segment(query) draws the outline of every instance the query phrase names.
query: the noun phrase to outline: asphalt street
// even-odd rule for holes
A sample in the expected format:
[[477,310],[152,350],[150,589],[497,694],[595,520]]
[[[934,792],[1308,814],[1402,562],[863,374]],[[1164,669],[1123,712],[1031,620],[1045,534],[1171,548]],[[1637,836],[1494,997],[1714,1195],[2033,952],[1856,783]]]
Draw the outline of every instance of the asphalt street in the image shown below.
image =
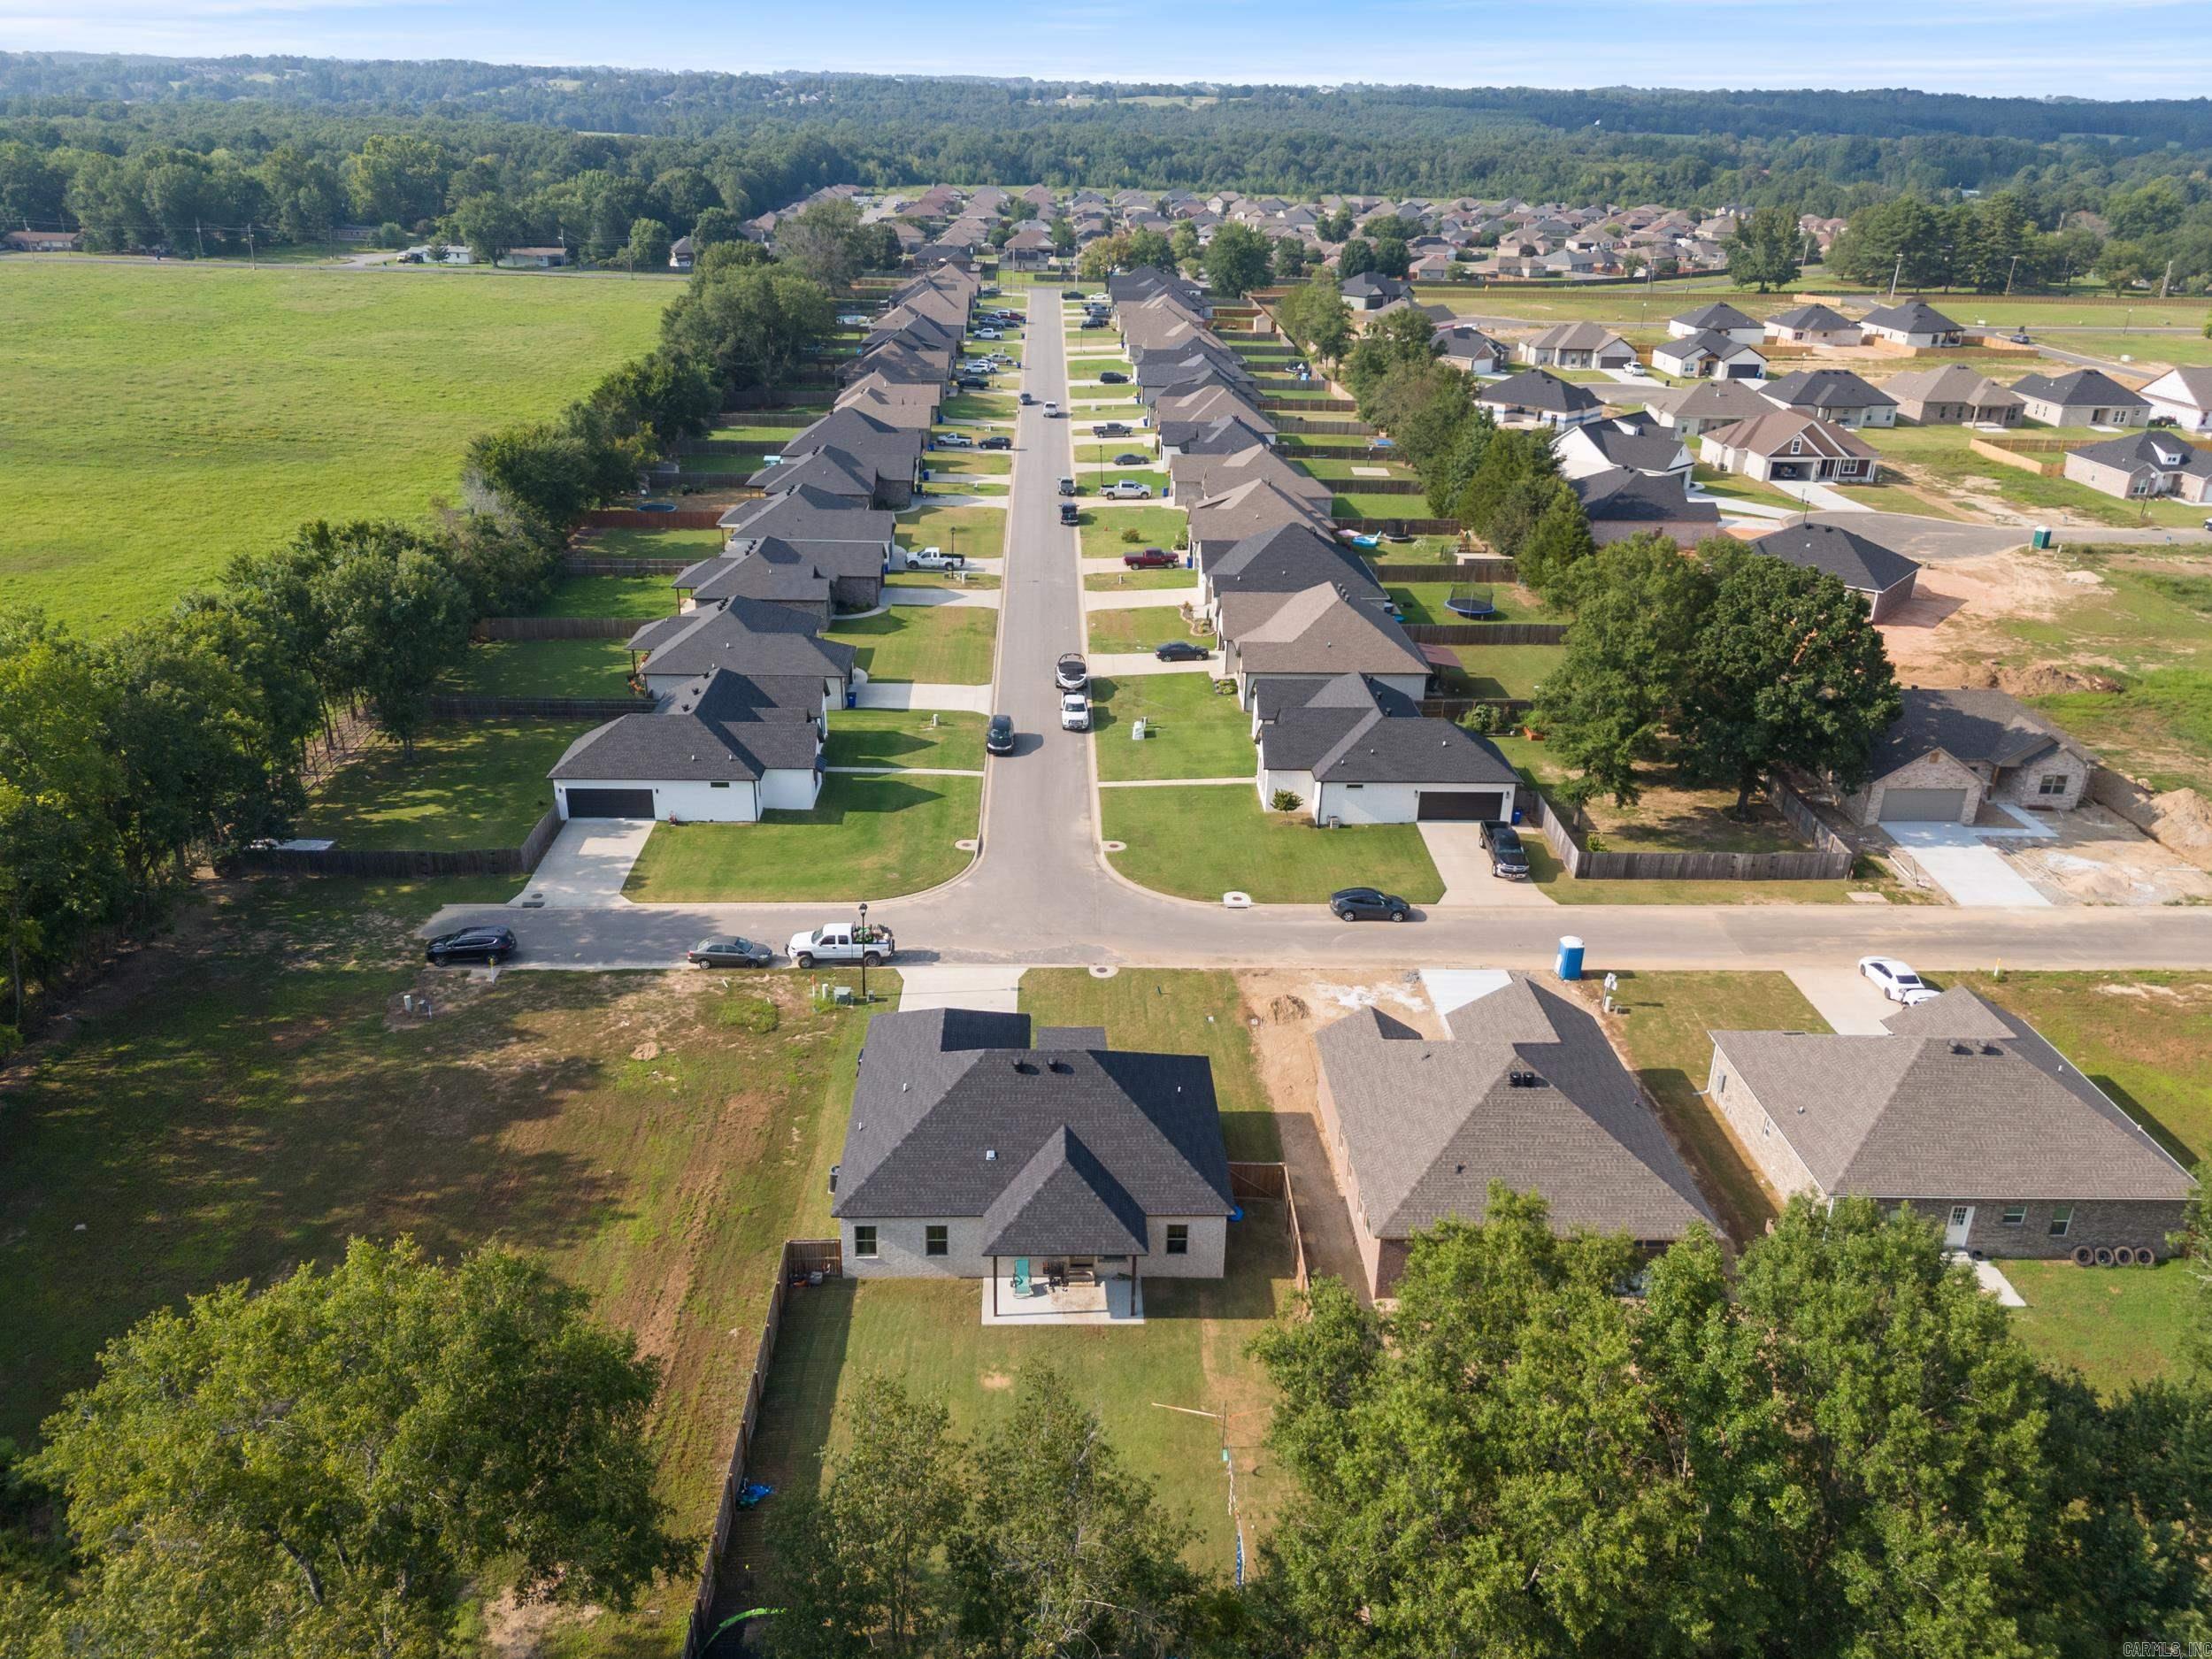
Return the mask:
[[[1072,471],[1070,420],[1045,418],[1042,403],[1067,397],[1061,302],[1056,288],[1034,288],[1023,385],[1039,402],[1018,412],[995,704],[1015,719],[1017,753],[987,762],[980,855],[958,878],[920,895],[892,899],[856,892],[899,937],[902,961],[926,963],[1121,966],[1329,965],[1539,967],[1552,961],[1563,934],[1583,938],[1592,966],[1628,970],[1830,967],[1876,952],[1901,955],[1923,968],[2212,968],[2212,908],[2047,908],[2016,910],[1853,904],[1434,909],[1403,925],[1340,923],[1320,904],[1228,910],[1139,889],[1111,871],[1099,845],[1087,735],[1060,730],[1054,662],[1084,642],[1078,533],[1057,523],[1056,479]],[[504,907],[448,906],[425,926],[426,934],[479,920],[514,926],[522,948],[511,966],[550,969],[660,968],[680,964],[687,946],[708,933],[738,932],[779,947],[795,932],[851,914],[847,905],[811,902],[520,911]]]

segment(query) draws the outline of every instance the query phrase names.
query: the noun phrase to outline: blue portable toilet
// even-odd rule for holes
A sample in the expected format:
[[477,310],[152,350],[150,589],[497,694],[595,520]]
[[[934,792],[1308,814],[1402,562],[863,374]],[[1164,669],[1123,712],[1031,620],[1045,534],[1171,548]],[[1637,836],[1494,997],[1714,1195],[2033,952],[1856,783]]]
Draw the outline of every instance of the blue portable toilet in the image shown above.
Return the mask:
[[1563,981],[1577,981],[1582,977],[1585,955],[1584,941],[1578,936],[1561,936],[1555,966],[1556,977]]

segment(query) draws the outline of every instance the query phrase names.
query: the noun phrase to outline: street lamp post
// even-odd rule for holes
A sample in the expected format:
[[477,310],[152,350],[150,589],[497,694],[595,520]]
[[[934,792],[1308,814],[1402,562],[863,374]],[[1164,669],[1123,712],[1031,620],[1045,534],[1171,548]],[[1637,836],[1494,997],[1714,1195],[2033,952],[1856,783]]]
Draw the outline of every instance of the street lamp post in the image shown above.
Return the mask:
[[869,907],[864,901],[858,904],[861,980],[861,995],[863,1003],[866,1004],[868,1001],[866,918]]

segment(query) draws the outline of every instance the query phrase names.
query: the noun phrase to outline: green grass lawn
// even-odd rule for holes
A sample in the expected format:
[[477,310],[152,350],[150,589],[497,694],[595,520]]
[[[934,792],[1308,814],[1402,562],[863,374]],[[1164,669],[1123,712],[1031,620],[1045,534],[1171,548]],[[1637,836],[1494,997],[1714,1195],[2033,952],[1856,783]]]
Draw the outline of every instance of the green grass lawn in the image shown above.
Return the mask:
[[1418,495],[1382,495],[1350,490],[1331,495],[1330,505],[1331,513],[1376,520],[1428,518],[1432,515],[1425,496]]
[[624,527],[590,530],[580,533],[572,543],[574,552],[581,556],[618,558],[701,560],[719,552],[724,543],[723,532],[717,528],[686,528],[649,529]]
[[[2151,374],[2166,367],[2212,365],[2212,341],[2200,333],[2150,334],[2118,332],[2116,326],[2108,331],[2053,334],[2047,342],[2064,349],[2105,357],[2116,363],[2124,357],[2132,360],[2126,365],[2139,373]],[[2201,317],[2160,317],[2160,322],[2179,321],[2193,325],[2201,323]],[[2195,309],[2200,313],[2204,303],[2197,300]]]
[[[2046,477],[1973,452],[1969,446],[1975,434],[1958,426],[1865,429],[1862,434],[1882,455],[1885,464],[1901,464],[1918,482],[1939,495],[1955,494],[1992,497],[2023,513],[2044,513],[2101,526],[2131,526],[2142,524],[2192,526],[2202,522],[2204,508],[2178,501],[2132,502],[2112,497],[2064,477]],[[2102,435],[2085,429],[2027,428],[2024,435],[2061,438],[2085,448]]]
[[9,340],[8,379],[18,387],[65,387],[66,419],[51,399],[17,396],[0,402],[0,604],[42,604],[53,616],[96,635],[162,611],[186,589],[211,584],[233,556],[280,545],[306,519],[417,515],[457,490],[464,448],[475,434],[511,421],[549,414],[651,342],[672,288],[657,283],[551,280],[442,273],[351,274],[199,263],[0,262],[0,337]]
[[[1619,972],[1612,1028],[1731,1235],[1740,1244],[1757,1235],[1778,1210],[1774,1196],[1762,1184],[1721,1118],[1700,1095],[1710,1071],[1712,1030],[1792,1030],[1823,1033],[1830,1028],[1785,974],[1778,972]],[[1593,959],[1591,971],[1601,973],[1609,965]],[[1610,883],[1615,888],[1653,884]]]
[[1126,843],[1126,850],[1110,855],[1118,869],[1141,885],[1175,895],[1216,901],[1225,890],[1245,890],[1258,902],[1322,902],[1334,889],[1351,885],[1373,885],[1421,905],[1441,897],[1443,885],[1414,824],[1320,828],[1301,817],[1263,810],[1251,785],[1106,790],[1100,795],[1102,837]]
[[1010,473],[1012,464],[1011,454],[1006,451],[954,449],[932,450],[926,458],[926,464],[933,476],[944,473],[964,476],[990,476],[1002,479]]
[[1846,492],[1849,500],[1871,511],[1901,513],[1955,521],[1962,519],[1964,515],[1924,494],[1893,484],[1850,486]]
[[[1216,692],[1212,677],[1201,672],[1093,679],[1093,725],[1098,773],[1102,780],[1243,777],[1253,773],[1256,764],[1256,747],[1250,736],[1250,715],[1238,706],[1236,697]],[[1136,719],[1147,721],[1147,738],[1140,743],[1130,736]]]
[[[1654,763],[1637,768],[1640,799],[1629,808],[1616,804],[1609,795],[1601,794],[1586,804],[1585,810],[1594,827],[1593,850],[1638,851],[1654,850],[1773,853],[1806,850],[1806,844],[1769,804],[1757,802],[1753,820],[1740,823],[1729,815],[1736,801],[1733,788],[1698,788],[1683,784],[1671,765]],[[1555,799],[1558,785],[1569,775],[1546,744],[1515,735],[1499,735],[1491,740],[1511,764]]]
[[1008,517],[1004,509],[998,507],[966,506],[963,507],[924,506],[898,513],[895,537],[898,545],[910,549],[934,546],[974,557],[1003,556]]
[[1012,417],[1018,406],[1016,396],[1010,393],[960,392],[947,397],[940,403],[940,416],[947,420],[974,421],[1005,419]]
[[2067,1261],[2005,1261],[1999,1265],[2028,1305],[2013,1311],[2013,1323],[2030,1348],[2053,1368],[2078,1371],[2091,1385],[2108,1394],[2170,1375],[2196,1317],[2197,1289],[2190,1263],[2169,1259],[2150,1269],[2082,1269]]
[[1086,574],[1083,579],[1086,590],[1097,592],[1125,590],[1185,590],[1196,594],[1196,572],[1178,567],[1099,572]]
[[[1346,483],[1356,488],[1361,480],[1382,476],[1398,480],[1412,480],[1417,476],[1409,466],[1379,458],[1371,459],[1348,456],[1292,457],[1302,470],[1315,479]],[[1375,471],[1379,466],[1383,470],[1379,475]]]
[[549,697],[618,698],[632,695],[627,683],[632,657],[624,640],[493,641],[470,645],[461,664],[440,682],[439,690],[459,695]]
[[814,414],[795,414],[789,419],[743,419],[711,428],[705,435],[711,440],[757,448],[772,452],[780,448],[781,442],[797,435],[817,419]]
[[[697,1534],[710,1527],[748,1386],[750,1354],[782,1240],[796,1233],[841,1140],[864,1013],[810,1005],[806,975],[518,973],[485,986],[434,975],[443,995],[434,1024],[387,1023],[401,993],[426,984],[413,929],[441,900],[504,897],[481,884],[250,882],[207,922],[211,949],[144,975],[136,994],[84,1011],[71,1040],[10,1079],[8,1157],[0,1164],[0,1271],[12,1288],[0,1353],[0,1432],[28,1446],[65,1392],[91,1381],[96,1350],[142,1315],[242,1278],[265,1283],[303,1261],[334,1261],[349,1236],[411,1233],[435,1256],[495,1241],[540,1255],[611,1323],[636,1333],[664,1367],[664,1393],[649,1430],[675,1525]],[[649,1611],[557,1622],[549,1649],[578,1659],[673,1651],[691,1599],[681,1583],[645,1598]]]
[[[1400,608],[1402,619],[1409,624],[1463,624],[1470,619],[1448,611],[1448,603],[1458,583],[1443,581],[1391,585],[1386,590]],[[1471,584],[1487,591],[1499,622],[1565,623],[1571,618],[1552,609],[1535,594],[1509,581]],[[1469,647],[1470,651],[1486,651],[1494,647]]]
[[1117,456],[1126,453],[1141,453],[1156,457],[1157,450],[1156,439],[1149,433],[1139,433],[1125,438],[1080,442],[1072,447],[1072,458],[1079,464],[1111,464]]
[[1079,518],[1080,555],[1085,557],[1118,557],[1134,548],[1154,546],[1172,549],[1184,543],[1188,518],[1180,509],[1155,505],[1103,509],[1094,503],[1082,507]]
[[991,675],[998,609],[977,606],[895,606],[886,612],[840,621],[823,636],[856,647],[856,664],[873,680],[961,684],[988,684]]
[[406,758],[398,744],[378,741],[317,788],[296,833],[303,838],[331,838],[343,849],[458,850],[518,847],[554,800],[547,772],[588,724],[527,722],[443,722],[430,726]]
[[931,887],[962,871],[974,856],[954,843],[978,835],[982,780],[968,777],[840,775],[827,777],[816,808],[805,812],[773,811],[756,824],[657,824],[623,889],[638,902],[698,902],[811,900],[835,901],[887,898]]
[[897,603],[898,590],[925,588],[950,591],[996,591],[1002,589],[1002,579],[997,574],[972,567],[955,571],[909,570],[888,572],[884,579],[887,603]]
[[1463,666],[1461,673],[1444,673],[1445,695],[1526,699],[1532,698],[1540,681],[1557,668],[1564,655],[1564,645],[1495,645],[1472,644],[1451,647]]
[[1740,501],[1795,510],[1801,510],[1804,504],[1773,486],[1698,462],[1693,468],[1693,478],[1707,495],[1726,501]]
[[669,577],[585,576],[563,578],[556,582],[549,595],[530,614],[538,616],[568,618],[608,617],[645,620],[677,612],[677,595]]
[[1165,641],[1196,637],[1177,606],[1164,606],[1091,611],[1087,618],[1089,649],[1095,652],[1118,652],[1148,650]]
[[980,769],[984,764],[983,733],[986,722],[982,716],[961,712],[853,709],[833,711],[826,752],[826,764]]

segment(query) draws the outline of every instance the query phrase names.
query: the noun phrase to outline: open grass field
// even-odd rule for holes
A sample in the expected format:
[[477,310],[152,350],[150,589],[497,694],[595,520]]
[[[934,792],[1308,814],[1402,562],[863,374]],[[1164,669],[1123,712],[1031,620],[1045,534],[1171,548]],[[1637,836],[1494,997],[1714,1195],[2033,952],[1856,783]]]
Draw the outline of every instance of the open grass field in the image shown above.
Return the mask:
[[947,711],[841,709],[832,713],[825,763],[833,766],[863,765],[980,770],[984,764],[984,718],[979,715]]
[[[1669,317],[1720,300],[1760,319],[1819,296],[1835,300],[1847,314],[1856,316],[1886,302],[1886,293],[1853,292],[1813,271],[1788,290],[1763,294],[1731,287],[1724,278],[1660,280],[1655,282],[1573,287],[1535,287],[1519,284],[1417,284],[1415,294],[1419,303],[1445,303],[1458,314],[1520,319],[1539,322],[1590,319],[1628,327],[1663,327]],[[2012,296],[1931,293],[1924,296],[1934,307],[1969,328],[1981,326],[2111,330],[2116,335],[2131,312],[2131,326],[2200,327],[2204,319],[2202,299],[2113,301],[2107,295],[2085,293],[2070,296]],[[2058,334],[2052,342],[2070,348],[2075,336]]]
[[[2206,517],[2203,507],[2173,500],[2130,502],[2109,496],[2065,477],[2047,478],[1972,452],[1969,446],[1974,434],[1961,426],[1866,428],[1861,434],[1881,455],[1886,477],[1893,467],[1903,468],[1906,480],[1924,486],[1939,495],[1982,502],[2020,513],[2047,516],[2052,520],[2087,526],[2154,525],[2196,526]],[[2024,428],[2029,436],[2064,438],[2085,447],[2107,436],[2086,429]]]
[[1101,791],[1102,836],[1126,843],[1126,850],[1109,855],[1117,869],[1142,886],[1179,896],[1213,902],[1228,890],[1243,890],[1259,902],[1320,903],[1337,888],[1353,885],[1376,886],[1418,905],[1440,898],[1443,886],[1416,825],[1353,826],[1332,831],[1314,826],[1304,817],[1263,810],[1252,785],[1241,784]]
[[632,695],[626,683],[632,657],[623,639],[488,641],[470,646],[460,664],[440,683],[439,690],[457,695],[548,697],[619,698]]
[[833,774],[826,779],[817,806],[806,812],[771,811],[758,824],[657,824],[624,887],[625,895],[640,903],[878,899],[920,891],[956,875],[974,856],[954,843],[978,835],[982,780],[965,776],[864,776]]
[[280,543],[307,518],[421,514],[436,498],[457,495],[463,449],[476,434],[517,419],[549,414],[651,342],[672,288],[663,284],[507,278],[488,273],[255,271],[216,265],[7,262],[0,265],[0,324],[12,384],[53,390],[0,403],[0,604],[35,603],[89,633],[104,634],[163,611],[186,589],[211,582],[234,555]]
[[[1256,765],[1256,747],[1250,737],[1250,716],[1233,696],[1217,694],[1211,676],[1197,672],[1093,679],[1090,690],[1094,747],[1099,776],[1103,781],[1236,777],[1252,774]],[[1130,734],[1138,718],[1147,722],[1147,738],[1139,743]]]
[[315,791],[296,832],[302,837],[332,839],[343,849],[454,850],[518,847],[554,800],[547,773],[572,741],[591,727],[588,722],[442,722],[429,727],[406,758],[398,744],[378,739]]
[[979,685],[990,682],[998,610],[988,606],[908,606],[837,622],[822,637],[856,647],[856,665],[874,680]]
[[[542,1256],[666,1367],[650,1432],[677,1525],[701,1532],[710,1524],[778,1251],[809,1205],[841,1138],[864,1013],[811,1006],[805,975],[517,974],[488,985],[423,971],[411,929],[442,899],[494,897],[475,887],[307,881],[247,883],[140,964],[136,989],[88,1010],[69,1042],[9,1083],[10,1155],[0,1165],[0,1269],[12,1290],[0,1338],[0,1432],[27,1445],[65,1391],[90,1381],[97,1347],[145,1313],[242,1277],[263,1283],[303,1261],[334,1259],[349,1236],[412,1233],[436,1256],[495,1240]],[[555,1622],[543,1651],[572,1659],[672,1652],[691,1599],[685,1581],[649,1594],[636,1615]],[[441,993],[434,1024],[402,1023],[391,1013],[401,992],[429,984]]]

